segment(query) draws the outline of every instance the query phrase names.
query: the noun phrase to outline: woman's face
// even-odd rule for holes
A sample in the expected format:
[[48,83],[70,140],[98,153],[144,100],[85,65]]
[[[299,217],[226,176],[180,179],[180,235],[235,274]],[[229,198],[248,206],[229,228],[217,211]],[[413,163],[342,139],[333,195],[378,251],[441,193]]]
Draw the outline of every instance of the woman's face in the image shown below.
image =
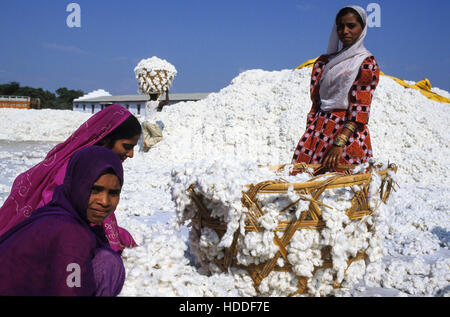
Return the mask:
[[116,140],[111,150],[119,156],[123,163],[127,158],[132,158],[134,155],[134,148],[138,142],[140,135],[136,135],[136,136],[130,139],[120,139]]
[[87,218],[89,222],[96,224],[100,224],[113,212],[114,212],[119,202],[120,197],[121,187],[119,179],[116,175],[112,174],[104,174],[94,183],[92,187],[87,210]]
[[337,32],[339,39],[343,44],[343,47],[348,47],[352,45],[357,41],[363,30],[361,24],[357,21],[357,17],[352,13],[348,13],[342,17],[338,22],[337,27]]

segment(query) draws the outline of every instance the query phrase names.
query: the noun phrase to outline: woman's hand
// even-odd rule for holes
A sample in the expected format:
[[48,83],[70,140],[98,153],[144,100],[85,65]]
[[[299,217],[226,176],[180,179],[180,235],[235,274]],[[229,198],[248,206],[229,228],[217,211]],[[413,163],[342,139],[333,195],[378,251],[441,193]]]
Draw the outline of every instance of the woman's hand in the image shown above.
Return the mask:
[[340,158],[343,152],[343,147],[335,146],[337,145],[332,145],[331,149],[329,150],[322,163],[322,166],[327,168],[329,169],[336,168],[338,164]]

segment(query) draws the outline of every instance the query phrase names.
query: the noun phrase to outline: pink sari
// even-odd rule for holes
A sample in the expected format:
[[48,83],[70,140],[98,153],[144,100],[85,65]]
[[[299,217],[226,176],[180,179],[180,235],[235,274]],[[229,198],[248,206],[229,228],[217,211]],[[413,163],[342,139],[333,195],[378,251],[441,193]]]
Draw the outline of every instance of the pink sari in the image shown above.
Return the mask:
[[[119,105],[112,105],[107,107],[103,110],[95,114],[82,125],[65,141],[55,146],[47,155],[43,161],[19,175],[15,180],[11,189],[11,193],[0,209],[0,236],[4,233],[17,224],[29,217],[34,210],[48,203],[52,198],[55,187],[63,183],[67,165],[70,158],[76,151],[87,146],[95,144],[102,139],[132,114],[123,107]],[[106,235],[113,250],[120,252],[126,247],[136,247],[136,243],[128,231],[118,226],[114,213],[104,220],[103,226]]]

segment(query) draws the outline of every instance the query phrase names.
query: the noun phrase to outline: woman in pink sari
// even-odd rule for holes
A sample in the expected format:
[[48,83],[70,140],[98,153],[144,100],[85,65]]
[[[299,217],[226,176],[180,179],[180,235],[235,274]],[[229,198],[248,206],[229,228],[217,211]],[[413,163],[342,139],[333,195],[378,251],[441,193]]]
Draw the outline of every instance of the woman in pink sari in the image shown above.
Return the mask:
[[[138,120],[127,110],[119,105],[111,105],[94,115],[83,124],[65,141],[55,146],[47,155],[43,161],[18,176],[13,183],[10,194],[0,209],[0,236],[17,224],[28,218],[34,210],[50,202],[55,188],[63,183],[65,173],[70,157],[78,150],[90,145],[100,145],[110,149],[119,156],[122,161],[134,155],[133,150],[141,135],[141,127]],[[126,230],[118,226],[116,218],[113,212],[102,224],[111,248],[120,254],[124,248],[137,246],[130,233]]]

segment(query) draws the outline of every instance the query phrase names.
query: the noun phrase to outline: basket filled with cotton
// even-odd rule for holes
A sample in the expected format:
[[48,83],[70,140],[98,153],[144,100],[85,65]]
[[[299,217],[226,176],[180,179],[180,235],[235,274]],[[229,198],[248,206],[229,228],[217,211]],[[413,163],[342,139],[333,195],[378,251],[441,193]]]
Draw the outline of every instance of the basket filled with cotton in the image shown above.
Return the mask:
[[172,172],[172,196],[176,206],[179,222],[190,227],[189,236],[189,247],[201,272],[205,274],[231,274],[234,278],[236,287],[242,296],[323,296],[336,295],[340,290],[352,288],[363,276],[368,265],[380,261],[384,253],[377,224],[385,221],[383,207],[394,187],[397,168],[394,164],[387,165],[371,162],[355,167],[342,167],[344,171],[313,176],[318,166],[301,164],[263,167],[247,162],[214,161],[188,165]]
[[138,91],[144,94],[161,94],[168,90],[171,85],[173,80],[177,73],[176,68],[171,64],[165,60],[154,56],[153,57],[146,59],[141,60],[134,69],[136,79],[138,83]]

